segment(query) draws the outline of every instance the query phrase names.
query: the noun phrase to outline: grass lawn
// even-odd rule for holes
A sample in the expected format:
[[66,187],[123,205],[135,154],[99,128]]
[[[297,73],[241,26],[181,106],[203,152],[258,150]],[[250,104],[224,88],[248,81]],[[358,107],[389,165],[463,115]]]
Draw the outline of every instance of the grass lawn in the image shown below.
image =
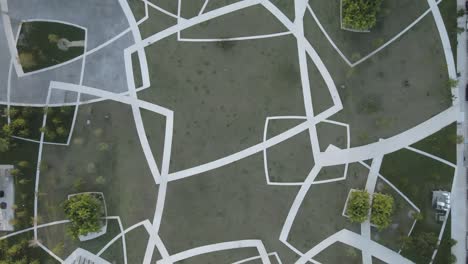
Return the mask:
[[10,116],[12,124],[16,119],[24,119],[26,122],[24,129],[28,133],[21,133],[21,130],[18,130],[15,136],[36,140],[40,140],[40,129],[42,126],[44,114],[44,108],[40,107],[31,107],[15,106],[10,108]]
[[68,194],[86,191],[104,192],[109,216],[116,215],[121,217],[124,226],[128,226],[146,219],[152,219],[155,204],[157,189],[143,154],[134,125],[130,107],[114,102],[106,101],[99,103],[84,105],[79,108],[74,134],[70,146],[45,145],[43,151],[43,165],[39,187],[39,191],[46,194],[39,197],[39,214],[47,221],[52,221],[64,219],[64,214],[59,205],[65,200]]
[[456,162],[456,125],[457,124],[453,123],[430,136],[412,145],[412,147],[436,156],[446,160],[455,164]]
[[334,145],[336,147],[343,149],[347,147],[348,138],[347,137],[347,132],[346,127],[333,124],[325,122],[320,122],[316,126],[318,138],[320,139],[319,143],[320,147],[320,151],[325,151],[330,145]]
[[46,125],[45,140],[48,142],[67,143],[72,124],[74,112],[75,112],[75,106],[64,106],[62,107],[52,107],[48,108],[47,118]]
[[124,258],[122,244],[122,239],[120,238],[111,245],[107,250],[102,253],[101,257],[111,263],[116,264],[123,264],[124,262]]
[[134,17],[137,22],[145,16],[145,4],[143,1],[139,0],[129,0],[128,3],[132,11]]
[[20,168],[21,172],[15,179],[15,202],[18,207],[16,211],[17,224],[15,226],[16,230],[27,228],[32,226],[31,219],[33,215],[34,187],[36,171],[38,152],[39,145],[35,143],[14,139],[12,139],[12,146],[8,152],[0,153],[0,164],[10,164],[18,167],[18,163],[22,161],[26,161],[28,166]]
[[[270,148],[267,149],[268,173],[269,173],[270,181],[277,182],[300,182],[304,181],[314,165],[314,161],[310,141],[310,137],[308,131],[305,131],[297,135]],[[280,122],[284,120],[273,120],[272,121]]]
[[[438,235],[442,225],[435,220],[435,211],[432,207],[432,191],[440,189],[445,190],[451,190],[454,168],[406,149],[403,149],[385,156],[380,173],[391,182],[411,200],[414,204],[420,208],[423,219],[417,222],[415,227],[411,236],[416,236],[420,233],[433,233]],[[403,250],[402,255],[418,263],[428,261],[417,252],[407,250]]]
[[[261,5],[257,5],[239,10],[207,21],[181,31],[181,38],[227,38],[251,36],[278,33],[287,31],[283,24],[272,14],[265,8]],[[228,42],[226,45],[230,45]]]
[[[23,257],[24,256],[28,256],[30,260],[39,260],[39,263],[44,264],[55,264],[60,263],[52,257],[46,252],[38,247],[27,247],[27,251],[26,249],[25,252],[21,253]],[[23,233],[7,239],[6,244],[7,242],[10,246],[25,240],[28,241],[32,239],[34,235],[32,230],[29,232]],[[0,257],[0,262],[4,263],[3,262],[3,259]],[[0,243],[2,243],[5,241],[1,241]]]
[[356,61],[366,55],[380,46],[399,33],[421,15],[429,8],[426,0],[383,0],[381,8],[377,15],[377,23],[375,27],[371,29],[369,33],[359,33],[342,30],[340,23],[340,0],[330,0],[328,1],[311,1],[310,5],[325,30],[333,41],[351,62]]
[[[151,87],[138,93],[140,98],[174,110],[174,132],[170,168],[171,172],[185,169],[226,156],[261,142],[263,138],[263,131],[266,117],[273,116],[304,115],[304,107],[297,55],[297,45],[294,37],[286,36],[268,39],[229,42],[229,46],[215,43],[178,42],[175,36],[171,36],[146,48],[151,82]],[[148,136],[156,138],[164,134],[164,130],[151,128],[154,124],[143,116]]]
[[[167,28],[176,24],[178,20],[153,8],[149,7],[148,12],[148,18],[144,22],[139,25],[139,29],[143,39],[148,37]],[[173,1],[176,2],[178,1]]]
[[[348,218],[342,216],[343,209],[350,189],[360,189],[364,188],[368,173],[368,169],[357,163],[351,163],[349,167],[348,175],[346,180],[336,182],[314,185],[309,190],[305,197],[298,213],[295,219],[288,238],[288,242],[302,252],[306,252],[323,240],[344,228],[354,232],[360,233],[360,225],[355,223],[351,223]],[[345,251],[340,251],[336,257],[338,258],[346,256]]]
[[392,216],[392,220],[390,226],[385,229],[380,231],[376,228],[372,227],[372,239],[385,246],[397,252],[401,249],[402,245],[401,237],[407,236],[414,222],[412,215],[416,211],[402,196],[383,180],[379,178],[377,182],[376,188],[376,192],[386,194],[392,196],[394,200],[394,210]]
[[[335,83],[343,103],[344,109],[335,115],[332,119],[350,124],[351,146],[358,146],[378,141],[379,138],[386,138],[402,132],[426,120],[451,106],[451,95],[448,86],[448,78],[443,50],[434,21],[432,16],[426,16],[406,34],[366,61],[352,68],[347,65],[336,52],[320,31],[310,15],[306,14],[305,19],[306,36],[323,60]],[[426,45],[420,45],[422,40]]]
[[55,22],[37,21],[25,22],[21,24],[21,29],[17,45],[18,53],[20,58],[20,62],[23,68],[24,72],[29,72],[41,69],[68,61],[84,53],[84,47],[71,47],[66,51],[60,50],[57,45],[57,40],[64,38],[70,41],[80,41],[85,40],[85,30],[74,26]]
[[[121,232],[120,231],[117,220],[108,220],[107,230],[106,234],[94,239],[82,242],[74,239],[66,233],[70,224],[64,224],[51,226],[39,229],[38,232],[38,237],[50,250],[63,259],[67,257],[75,250],[79,247],[96,254],[112,239]],[[122,247],[113,249],[113,250],[122,251]],[[109,252],[112,254],[116,254],[118,252]]]
[[[278,252],[283,263],[293,263],[298,259],[294,253],[278,240],[281,229],[290,207],[299,188],[295,186],[288,187],[266,185],[263,167],[263,155],[259,153],[217,169],[178,181],[171,182],[168,186],[165,208],[160,231],[160,235],[169,252],[178,252],[195,247],[226,241],[260,238],[269,252]],[[218,257],[210,262],[200,262],[203,263],[226,263],[223,254],[212,254]],[[312,236],[312,231],[305,226],[300,232]],[[188,260],[184,263],[194,263]],[[319,228],[314,226],[314,231]],[[251,256],[259,254],[257,252]]]
[[450,40],[450,43],[453,54],[455,61],[456,66],[457,52],[457,34],[458,36],[457,29],[457,0],[441,0],[443,1],[439,4],[439,8],[444,21],[445,26]]
[[[148,242],[149,236],[147,232],[143,226],[141,226],[125,234],[127,253],[128,263],[143,263],[144,256],[147,242]],[[155,248],[155,254],[157,254],[157,250]]]
[[449,218],[446,225],[438,251],[433,263],[436,264],[447,264],[452,263],[451,260],[452,253],[451,252],[451,247],[454,245],[451,245],[452,241],[451,240],[451,215],[449,215]]
[[313,259],[322,263],[338,263],[357,264],[362,263],[362,252],[359,250],[346,244],[340,242],[336,242],[332,244],[332,245],[325,249],[313,258]]

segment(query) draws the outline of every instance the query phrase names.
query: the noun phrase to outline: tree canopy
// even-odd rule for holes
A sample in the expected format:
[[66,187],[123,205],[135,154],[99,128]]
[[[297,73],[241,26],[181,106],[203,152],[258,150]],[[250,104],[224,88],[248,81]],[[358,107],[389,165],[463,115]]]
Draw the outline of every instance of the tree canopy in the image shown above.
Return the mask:
[[417,263],[428,263],[431,259],[433,253],[437,246],[438,238],[435,233],[429,232],[431,233],[418,233],[409,237],[403,237],[403,250],[409,252],[415,253],[411,255],[411,259],[412,259]]
[[10,242],[7,238],[4,240],[0,241],[0,264],[10,264],[14,263],[21,264],[36,264],[41,263],[36,259],[32,256],[32,252],[28,247],[28,241],[24,239],[12,244]]
[[366,190],[355,190],[351,192],[347,205],[346,213],[349,217],[352,222],[356,222],[360,223],[364,222],[367,218],[370,207],[369,194]]
[[368,30],[375,26],[377,21],[377,14],[380,9],[381,4],[383,0],[342,0],[342,21],[343,27],[356,30]]
[[103,207],[102,202],[92,194],[80,194],[71,197],[71,198],[64,202],[63,207],[67,218],[71,221],[71,225],[69,231],[72,237],[77,238],[81,236],[87,235],[88,233],[100,231],[102,224],[101,216],[102,218]]
[[380,193],[375,193],[373,196],[371,216],[371,223],[377,226],[380,230],[384,229],[390,225],[393,212],[394,198],[389,195],[384,194]]

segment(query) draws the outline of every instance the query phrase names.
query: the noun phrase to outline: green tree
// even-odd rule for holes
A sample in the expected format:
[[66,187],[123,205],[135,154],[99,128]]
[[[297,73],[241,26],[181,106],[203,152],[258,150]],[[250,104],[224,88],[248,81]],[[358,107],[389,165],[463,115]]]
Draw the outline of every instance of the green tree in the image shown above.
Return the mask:
[[372,28],[376,25],[377,19],[377,14],[380,10],[382,0],[342,0],[342,22],[344,27],[347,28],[357,30],[368,30]]
[[31,107],[24,107],[21,111],[21,115],[25,118],[27,118],[31,116],[33,112],[33,108]]
[[366,190],[355,190],[351,192],[347,205],[347,208],[346,213],[349,217],[351,221],[352,222],[356,222],[360,223],[364,222],[367,219],[369,210],[370,209],[369,194]]
[[392,196],[380,193],[374,193],[372,202],[371,219],[371,223],[377,226],[379,230],[382,230],[389,226],[391,222],[391,217],[393,213],[394,205],[394,200]]
[[420,212],[413,212],[411,215],[414,220],[420,221],[424,219],[423,213],[422,215]]
[[56,129],[56,134],[59,136],[64,136],[68,134],[68,130],[65,128],[61,126]]
[[68,114],[72,111],[73,107],[67,106],[64,106],[60,107],[60,113],[64,114]]
[[0,241],[0,264],[36,264],[40,263],[38,259],[34,259],[32,251],[28,250],[28,241],[24,239],[17,241],[13,244],[11,244],[11,241],[16,241],[14,240],[5,239],[5,240]]
[[100,143],[99,143],[97,147],[98,150],[102,152],[108,151],[110,147],[109,144],[108,144],[104,142]]
[[101,201],[92,194],[81,194],[70,197],[71,198],[64,202],[63,207],[66,215],[69,220],[70,218],[71,224],[69,228],[69,232],[73,238],[77,238],[81,235],[87,235],[88,233],[95,232],[99,231],[101,227],[101,216],[103,209]]
[[14,130],[24,128],[26,127],[26,120],[22,118],[18,118],[14,119],[11,123],[11,126]]
[[96,184],[103,185],[107,182],[106,181],[104,177],[102,176],[98,176],[95,180]]
[[11,175],[16,177],[17,176],[21,175],[21,171],[19,169],[15,168],[14,168],[10,170],[10,173]]
[[11,109],[5,109],[5,111],[8,117],[9,116],[10,118],[14,118],[18,115],[19,111],[17,108],[11,107],[9,108]]
[[19,161],[17,165],[18,165],[18,167],[24,168],[28,168],[30,165],[31,164],[27,161],[22,160],[24,161]]
[[5,124],[4,126],[3,124],[2,130],[2,134],[7,137],[8,137],[12,136],[13,132],[13,130],[11,126],[7,124]]
[[5,137],[0,137],[0,153],[2,153],[7,152],[10,148],[10,139]]
[[458,86],[459,80],[455,79],[449,78],[448,83],[449,88],[456,88]]
[[62,122],[61,118],[59,117],[56,117],[52,118],[52,123],[57,126],[61,124]]
[[431,260],[433,252],[437,246],[438,238],[436,234],[431,232],[429,233],[426,232],[422,233],[418,233],[409,237],[403,238],[403,249],[411,255],[411,259],[418,263],[427,263]]

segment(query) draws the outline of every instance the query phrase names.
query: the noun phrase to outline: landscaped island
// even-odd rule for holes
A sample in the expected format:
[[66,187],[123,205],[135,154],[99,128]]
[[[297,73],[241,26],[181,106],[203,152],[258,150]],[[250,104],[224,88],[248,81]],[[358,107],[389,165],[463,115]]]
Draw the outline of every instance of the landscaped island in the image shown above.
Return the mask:
[[382,0],[342,0],[342,28],[352,30],[366,32],[375,26],[377,21],[377,14],[379,11],[381,6]]
[[44,21],[29,21],[21,23],[21,28],[17,43],[17,47],[19,60],[24,72],[29,72],[38,70],[65,62],[83,54],[84,50],[85,30],[81,28],[67,24]]

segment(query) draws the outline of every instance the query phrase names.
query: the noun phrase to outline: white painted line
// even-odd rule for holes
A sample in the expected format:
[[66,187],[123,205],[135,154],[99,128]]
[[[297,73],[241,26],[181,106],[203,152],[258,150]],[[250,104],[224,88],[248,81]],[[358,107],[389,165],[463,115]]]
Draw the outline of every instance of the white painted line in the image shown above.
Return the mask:
[[122,237],[127,233],[139,227],[144,225],[145,222],[149,222],[148,220],[144,220],[129,227],[123,231],[121,232],[108,242],[96,255],[99,256],[105,251],[115,242]]
[[13,63],[11,60],[10,62],[8,74],[7,87],[7,123],[9,124],[11,123],[10,112],[10,106],[11,88],[11,79]]
[[325,152],[324,152],[318,157],[324,166],[356,162],[369,159],[379,155],[389,154],[407,146],[411,145],[431,135],[454,122],[455,122],[457,109],[456,107],[452,106],[422,123],[395,136],[376,142],[366,145],[347,149]]
[[63,263],[63,260],[50,250],[39,241],[38,240],[37,245],[45,251],[51,256],[61,263]]
[[20,64],[19,63],[19,56],[16,47],[16,43],[12,29],[11,21],[9,16],[8,14],[9,12],[8,7],[7,0],[0,0],[1,17],[2,17],[4,31],[12,61],[15,69],[18,76],[23,76],[24,72]]
[[180,37],[179,41],[192,42],[212,42],[233,41],[237,41],[252,40],[269,38],[278,37],[284,36],[292,34],[291,32],[287,31],[285,32],[275,33],[269,34],[250,36],[241,37],[225,38],[220,38],[206,39],[200,38],[202,39],[184,38]]
[[279,240],[284,243],[286,243],[292,226],[295,218],[306,195],[316,177],[322,168],[316,164],[312,169],[300,189],[296,196],[294,201],[289,211],[286,219],[280,234]]
[[255,154],[292,137],[308,129],[311,124],[307,121],[306,121],[288,130],[265,141],[228,156],[197,166],[187,169],[175,172],[169,174],[169,181],[177,180],[188,177],[218,168],[242,159]]
[[[405,200],[406,200],[419,214],[420,210],[408,197],[395,186],[392,183],[379,173],[378,176],[381,179],[393,189]],[[365,167],[369,169],[370,169],[370,166],[367,164],[361,161],[359,163]]]
[[[255,256],[248,258],[237,261],[232,263],[233,264],[240,264],[248,262],[259,259],[262,257],[260,256]],[[273,256],[275,257],[278,264],[282,264],[282,263],[277,253],[278,252],[271,252],[273,253],[268,253],[268,256]]]
[[[39,191],[40,173],[42,158],[43,145],[45,134],[42,130],[40,137],[39,149],[38,154],[36,169],[36,173],[34,195],[34,216],[33,220],[34,228],[34,239],[38,240],[37,239],[37,228],[38,222],[37,224],[38,210],[38,199]],[[47,126],[46,125],[47,119],[47,111],[44,111],[42,126],[43,127]],[[51,94],[51,89],[48,89],[47,99],[46,100],[46,105],[49,102]]]
[[44,224],[38,225],[36,226],[38,227],[32,227],[28,228],[18,231],[10,233],[1,237],[0,236],[0,241],[11,237],[34,230],[34,228],[36,228],[38,229],[50,226],[61,224],[69,223],[71,221],[69,220],[59,220],[61,221],[56,221]]
[[[383,159],[383,156],[378,156],[373,159],[368,175],[366,183],[365,190],[369,193],[371,200],[373,196],[375,189],[379,173]],[[371,208],[368,213],[368,217],[361,225],[361,235],[365,238],[371,240],[371,225],[370,221],[371,213]],[[372,257],[369,251],[365,247],[362,251],[362,262],[365,264],[372,264]]]
[[311,14],[317,25],[324,35],[329,42],[336,51],[349,66],[352,66],[352,64],[336,45],[328,34],[325,30],[310,6],[311,5],[307,5],[310,15]]
[[340,231],[327,238],[311,249],[302,256],[295,264],[305,264],[308,260],[324,250],[325,249],[336,242],[341,242],[361,250],[361,251],[368,250],[372,256],[376,257],[387,263],[412,264],[414,263],[395,252],[371,240],[348,230],[344,229]]
[[176,19],[179,17],[177,15],[170,12],[158,6],[150,1],[144,0],[142,1],[146,3],[145,4],[159,11],[160,12],[165,14]]
[[[276,185],[293,186],[302,185],[302,182],[274,182],[270,181],[269,171],[268,169],[268,165],[267,148],[263,149],[264,171],[266,179],[267,184],[270,185]],[[267,117],[265,121],[263,137],[263,143],[267,141],[267,139],[268,125],[270,120],[289,120],[293,119],[298,120],[304,120],[308,119],[304,116],[276,116],[274,117]]]
[[417,153],[428,157],[433,159],[437,161],[445,164],[451,167],[455,168],[458,167],[454,164],[448,161],[436,156],[426,152],[420,150],[412,147],[411,146],[407,146],[406,149],[410,150]]
[[198,14],[199,15],[203,14],[204,11],[209,1],[210,0],[205,0],[204,4],[203,5]]
[[187,259],[199,255],[220,251],[232,249],[247,248],[253,247],[258,249],[259,253],[262,263],[267,264],[271,264],[267,253],[261,240],[239,240],[237,241],[225,242],[221,243],[213,244],[190,249],[170,256],[168,260],[161,260],[157,261],[157,264],[163,264],[176,262]]

